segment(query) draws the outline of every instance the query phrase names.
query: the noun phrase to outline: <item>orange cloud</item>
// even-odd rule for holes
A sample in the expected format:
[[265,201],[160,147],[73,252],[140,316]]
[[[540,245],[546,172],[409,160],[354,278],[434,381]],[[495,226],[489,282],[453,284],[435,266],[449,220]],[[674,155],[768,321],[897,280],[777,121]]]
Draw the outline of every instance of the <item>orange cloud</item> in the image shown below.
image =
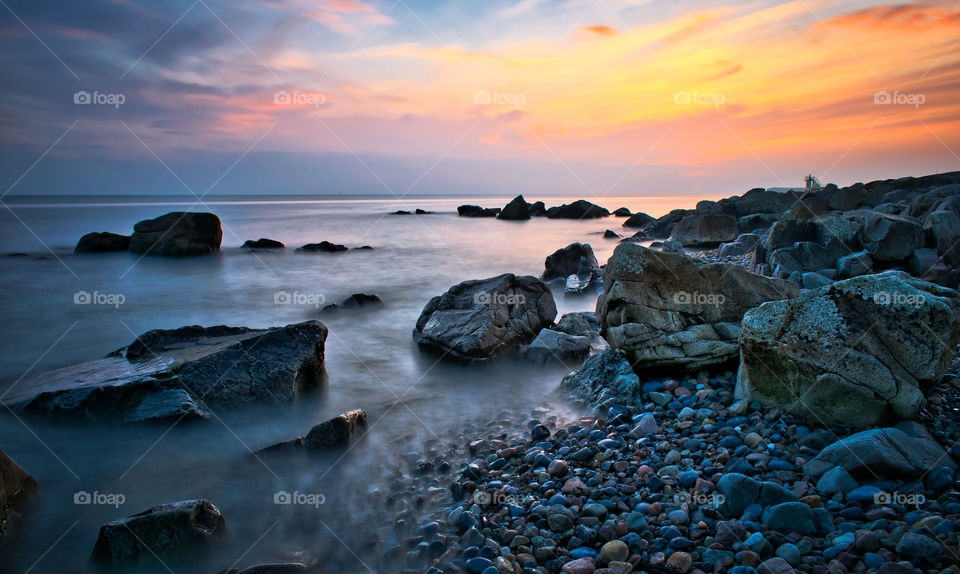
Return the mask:
[[593,34],[601,36],[614,36],[618,34],[618,31],[616,29],[606,25],[593,25],[589,26],[581,26],[580,30]]

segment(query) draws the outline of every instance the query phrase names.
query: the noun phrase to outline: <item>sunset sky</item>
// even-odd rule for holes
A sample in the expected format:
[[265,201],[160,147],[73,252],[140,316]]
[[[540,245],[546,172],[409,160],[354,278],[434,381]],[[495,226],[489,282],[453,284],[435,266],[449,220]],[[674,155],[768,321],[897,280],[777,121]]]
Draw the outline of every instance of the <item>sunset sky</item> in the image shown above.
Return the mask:
[[[8,193],[249,193],[569,195],[595,199],[604,195],[733,194],[757,186],[801,185],[807,172],[839,184],[960,169],[960,5],[953,1],[894,4],[864,1],[731,2],[543,0],[460,2],[321,0],[185,0],[174,2],[5,0],[0,12],[0,189]],[[101,102],[73,103],[81,90]]]

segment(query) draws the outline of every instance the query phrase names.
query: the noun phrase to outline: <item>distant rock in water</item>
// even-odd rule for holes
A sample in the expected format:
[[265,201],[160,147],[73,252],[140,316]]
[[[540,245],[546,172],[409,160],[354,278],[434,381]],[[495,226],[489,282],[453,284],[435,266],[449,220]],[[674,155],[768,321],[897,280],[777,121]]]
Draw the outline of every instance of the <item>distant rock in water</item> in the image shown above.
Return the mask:
[[346,252],[349,248],[340,244],[336,244],[326,241],[321,241],[323,242],[307,244],[297,249],[296,251],[305,252],[328,252],[332,253],[341,252]]
[[531,218],[530,212],[530,205],[525,200],[522,195],[518,195],[503,208],[498,215],[498,219],[511,220],[527,220]]
[[338,304],[331,304],[326,306],[321,310],[324,312],[333,312],[342,309],[372,308],[381,306],[384,304],[382,299],[377,295],[361,293],[357,293],[350,296]]
[[414,211],[416,215],[422,215],[431,214],[434,213],[429,211],[418,208]]
[[628,211],[627,218],[622,225],[625,227],[634,228],[642,227],[656,220],[656,219],[646,213],[640,212],[631,215]]
[[433,351],[455,360],[473,362],[488,360],[531,340],[544,328],[552,324],[557,312],[553,296],[548,286],[536,277],[506,274],[487,279],[467,281],[450,288],[445,294],[432,298],[423,309],[413,333],[414,341],[423,349]]
[[474,205],[462,205],[458,207],[458,215],[461,217],[497,217],[500,212],[500,208],[485,208]]
[[612,230],[608,229],[603,233],[603,237],[607,239],[619,239],[621,236]]
[[131,237],[108,232],[93,232],[85,235],[79,240],[75,248],[74,253],[93,253],[116,252],[124,252],[129,250],[130,247]]
[[954,290],[916,279],[903,272],[891,271],[844,280],[806,293],[793,300],[766,303],[745,314],[740,336],[741,359],[736,396],[784,408],[789,412],[819,424],[865,428],[915,416],[925,403],[923,390],[938,382],[950,365],[960,338],[960,295]]
[[630,210],[626,207],[622,207],[613,211],[612,215],[619,217],[630,217],[633,215]]
[[257,240],[249,240],[245,241],[242,247],[250,249],[278,249],[286,247],[282,242],[266,238],[261,238]]
[[623,352],[636,370],[668,367],[695,370],[735,359],[739,352],[737,341],[740,333],[740,322],[746,312],[764,302],[797,296],[799,290],[794,284],[757,275],[739,265],[706,263],[683,255],[656,251],[631,243],[621,243],[608,262],[603,275],[604,292],[597,301],[597,316],[604,336],[611,346]]
[[368,424],[367,414],[362,410],[353,410],[316,425],[304,436],[288,441],[278,443],[260,450],[257,454],[300,449],[311,451],[320,451],[347,447],[367,430]]
[[543,280],[548,281],[558,278],[565,279],[571,275],[575,275],[581,279],[588,279],[599,266],[597,259],[590,244],[584,244],[577,242],[556,251],[545,259],[545,270],[542,276]]
[[592,219],[610,216],[609,211],[602,207],[584,200],[578,200],[570,204],[565,204],[547,209],[546,213],[546,217],[553,219]]
[[180,256],[209,254],[219,250],[222,238],[221,223],[219,217],[211,213],[181,212],[171,212],[154,219],[141,221],[134,225],[134,232],[130,239],[130,251],[137,254],[171,256]]
[[399,210],[392,212],[392,215],[412,215],[412,212],[405,210]]
[[160,505],[130,517],[110,522],[100,527],[90,562],[96,572],[114,572],[151,571],[185,567],[196,562],[198,553],[202,554],[225,535],[226,523],[219,509],[210,502],[201,499],[182,501]]
[[244,405],[284,403],[321,386],[327,379],[323,352],[328,328],[318,320],[267,329],[219,326],[215,327],[188,326],[172,330],[156,330],[145,333],[128,346],[105,358],[59,369],[25,380],[21,392],[6,397],[5,404],[21,411],[101,421],[138,422],[168,419],[208,417],[208,408],[231,408]]
[[0,549],[4,545],[11,530],[16,528],[22,517],[26,512],[31,500],[38,492],[39,486],[35,479],[31,476],[4,452],[0,449]]

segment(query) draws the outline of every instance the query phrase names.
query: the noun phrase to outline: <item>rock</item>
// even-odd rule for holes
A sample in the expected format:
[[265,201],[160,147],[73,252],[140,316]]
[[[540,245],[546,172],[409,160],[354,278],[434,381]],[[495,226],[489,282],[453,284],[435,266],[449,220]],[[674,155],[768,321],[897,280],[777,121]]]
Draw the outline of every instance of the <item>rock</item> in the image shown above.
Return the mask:
[[911,255],[916,248],[924,247],[924,234],[921,225],[917,222],[906,217],[883,214],[872,213],[864,220],[863,235],[863,244],[875,260],[882,261],[896,261],[905,259]]
[[129,250],[134,253],[146,255],[179,256],[206,254],[218,251],[222,240],[222,232],[220,218],[211,213],[171,212],[154,219],[141,221],[134,225],[134,232],[130,239]]
[[829,285],[834,281],[825,276],[815,272],[807,272],[801,274],[801,286],[805,289],[815,289]]
[[257,240],[249,240],[245,241],[242,247],[250,249],[278,249],[286,247],[282,242],[266,238],[260,238]]
[[784,559],[780,557],[777,557],[766,560],[757,566],[757,570],[758,574],[796,574],[794,568]]
[[393,215],[413,215],[413,213],[409,211],[405,210],[397,210],[391,213]]
[[597,301],[597,312],[602,334],[611,346],[622,351],[636,370],[651,367],[678,367],[695,370],[735,358],[738,352],[739,323],[745,312],[765,301],[797,296],[798,288],[792,284],[754,274],[739,265],[707,263],[681,255],[658,252],[635,244],[623,243],[616,248],[603,273],[604,292]]
[[586,557],[568,562],[562,566],[561,571],[564,574],[594,574],[596,567],[594,559],[590,557]]
[[3,547],[11,530],[16,527],[21,517],[27,509],[30,502],[38,492],[39,486],[35,479],[31,476],[4,452],[0,449],[0,549]]
[[288,441],[278,443],[260,450],[257,454],[297,449],[302,449],[308,451],[321,451],[347,447],[364,433],[369,425],[366,413],[362,410],[353,410],[316,425],[304,436]]
[[211,327],[190,326],[172,330],[156,330],[145,333],[128,346],[105,358],[59,369],[23,381],[19,393],[11,393],[4,403],[22,411],[93,420],[136,422],[209,416],[209,408],[230,408],[244,405],[285,403],[322,385],[326,380],[324,346],[328,331],[325,325],[317,320],[267,329],[219,326]]
[[627,436],[631,438],[638,439],[660,431],[659,425],[657,423],[654,415],[647,413],[643,413],[640,417],[636,425],[629,432]]
[[837,466],[823,474],[817,483],[817,490],[829,498],[838,493],[845,494],[857,488],[858,483],[843,466]]
[[895,427],[865,430],[837,441],[823,449],[818,455],[804,466],[804,472],[812,477],[827,476],[827,470],[837,466],[841,467],[853,477],[863,479],[875,479],[879,476],[891,479],[911,479],[923,476],[932,469],[942,466],[956,467],[946,451],[919,425],[903,422],[901,428]]
[[719,509],[727,516],[739,518],[747,507],[756,502],[760,493],[760,485],[755,479],[739,473],[725,473],[717,483],[717,491],[724,497]]
[[462,205],[457,208],[459,217],[497,217],[500,211],[500,208],[485,208],[474,205]]
[[422,208],[418,208],[416,209],[415,210],[415,214],[418,215],[423,215],[432,214],[433,212],[421,209]]
[[638,228],[643,227],[652,222],[656,221],[656,219],[645,213],[639,212],[635,214],[629,214],[627,218],[622,225],[629,228]]
[[666,566],[668,570],[681,574],[685,574],[691,570],[693,562],[689,553],[685,552],[675,552],[667,559]]
[[91,558],[91,565],[103,571],[130,571],[164,567],[170,569],[196,563],[197,553],[207,550],[225,534],[225,521],[219,510],[211,503],[203,499],[182,501],[158,506],[127,518],[107,523],[100,528]]
[[737,220],[739,229],[746,232],[753,232],[767,229],[779,220],[779,215],[771,214],[754,214],[741,217]]
[[764,244],[767,251],[771,253],[779,249],[786,247],[791,247],[795,243],[803,241],[816,241],[817,235],[817,225],[812,221],[789,218],[785,218],[778,221],[771,227],[770,232]]
[[559,277],[565,279],[571,275],[575,275],[581,279],[589,278],[599,265],[592,248],[589,244],[584,244],[577,242],[556,251],[545,259],[545,270],[542,277],[545,282]]
[[612,230],[608,229],[603,233],[603,238],[608,239],[619,239],[621,236]]
[[735,241],[730,243],[725,243],[720,246],[717,255],[719,258],[732,257],[737,257],[745,255],[754,251],[761,241],[760,236],[752,233],[744,233],[737,237]]
[[796,200],[792,194],[781,193],[774,191],[767,191],[761,188],[755,188],[747,192],[738,198],[732,200],[735,210],[736,217],[744,217],[757,214],[765,214],[769,215],[780,214],[787,210]]
[[922,388],[940,380],[952,360],[954,348],[960,339],[960,295],[955,291],[910,277],[904,272],[891,271],[849,279],[805,293],[793,300],[766,303],[745,314],[740,333],[741,360],[735,396],[777,406],[817,424],[874,427],[888,420],[914,417],[924,403]]
[[576,336],[549,329],[543,329],[529,346],[523,347],[522,354],[526,357],[542,365],[552,362],[558,362],[565,365],[579,365],[589,354],[591,347],[591,338],[583,336]]
[[503,208],[497,216],[498,219],[511,220],[530,220],[529,205],[525,200],[522,195],[518,195]]
[[952,266],[960,266],[960,214],[953,210],[938,210],[927,215],[923,223],[923,229],[938,253]]
[[729,215],[711,214],[698,214],[685,216],[673,230],[670,238],[679,242],[685,247],[690,246],[714,246],[734,240],[738,234],[737,219]]
[[767,508],[763,515],[763,523],[768,528],[786,534],[795,532],[801,534],[813,534],[817,531],[812,509],[802,502],[786,502]]
[[607,564],[611,562],[625,562],[630,554],[629,549],[625,543],[620,540],[613,540],[601,546],[600,557],[602,563]]
[[129,250],[130,247],[131,237],[108,232],[93,232],[85,235],[79,240],[75,248],[74,253],[92,253],[115,252],[124,252]]
[[384,302],[379,296],[372,294],[360,293],[356,293],[343,300],[341,303],[328,305],[321,310],[324,312],[331,312],[343,309],[356,309],[363,308],[368,309],[383,306]]
[[305,252],[328,252],[332,253],[339,252],[344,252],[349,251],[347,247],[340,244],[336,244],[326,241],[321,241],[323,242],[307,244],[296,249],[296,251]]
[[846,211],[856,209],[867,196],[867,192],[862,183],[852,186],[841,188],[829,199],[829,209],[836,211]]
[[578,200],[572,203],[550,208],[546,212],[546,217],[553,219],[591,219],[609,216],[610,212],[604,208],[584,200]]
[[939,262],[939,255],[935,249],[925,248],[915,249],[909,260],[909,270],[912,276],[925,278],[929,273]]
[[626,207],[622,207],[613,211],[612,214],[617,217],[631,217],[632,215],[631,211]]
[[845,279],[873,273],[873,259],[867,251],[860,251],[846,256],[840,257],[837,262],[838,275],[840,279]]
[[599,335],[600,328],[596,316],[595,312],[576,312],[564,314],[557,323],[553,330],[577,336],[594,337]]
[[534,277],[506,274],[487,279],[467,281],[450,288],[444,295],[432,298],[423,309],[413,333],[414,340],[421,348],[436,351],[457,360],[471,362],[488,360],[514,347],[531,340],[543,329],[551,325],[556,315],[556,306],[551,291],[545,283]]
[[897,544],[896,549],[898,554],[911,558],[919,558],[934,561],[940,556],[943,551],[941,544],[929,537],[923,534],[915,532],[906,532]]
[[298,574],[308,572],[309,570],[308,566],[302,563],[269,563],[265,564],[259,564],[248,567],[241,570],[234,569],[226,570],[221,574]]
[[580,370],[569,374],[562,379],[560,391],[576,402],[589,406],[599,411],[612,405],[642,405],[642,387],[637,376],[633,371],[628,361],[618,351],[608,349],[587,359]]
[[653,221],[647,223],[643,225],[642,230],[646,236],[655,239],[665,239],[669,237],[678,223],[685,217],[697,213],[693,210],[676,209]]

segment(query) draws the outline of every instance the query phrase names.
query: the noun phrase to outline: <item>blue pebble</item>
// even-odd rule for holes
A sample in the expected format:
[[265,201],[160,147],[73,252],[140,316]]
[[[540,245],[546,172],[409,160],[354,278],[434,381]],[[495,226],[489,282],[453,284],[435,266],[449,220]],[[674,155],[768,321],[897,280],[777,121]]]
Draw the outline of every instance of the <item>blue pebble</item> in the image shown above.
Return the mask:
[[881,489],[872,485],[865,485],[857,488],[847,494],[846,499],[851,502],[873,504],[876,496],[881,492]]
[[883,557],[875,553],[866,553],[863,557],[864,564],[869,568],[878,568],[887,562]]
[[743,514],[743,520],[750,521],[756,521],[760,519],[763,514],[764,508],[759,504],[754,503],[747,506]]
[[557,505],[564,506],[567,504],[567,498],[562,494],[558,494],[551,496],[547,503],[548,505],[555,506]]
[[831,546],[823,551],[823,557],[828,560],[832,560],[838,556],[846,550],[846,548],[842,546]]
[[496,556],[494,550],[489,546],[482,546],[479,551],[479,557],[488,559],[492,561]]
[[471,574],[485,574],[486,569],[493,567],[492,563],[489,559],[478,557],[467,560],[466,565],[466,570]]
[[575,559],[585,558],[589,557],[595,559],[599,557],[599,552],[592,548],[588,547],[577,547],[570,551],[571,557]]
[[462,551],[461,556],[464,560],[469,560],[474,558],[479,555],[479,548],[476,546],[471,546],[466,548]]

